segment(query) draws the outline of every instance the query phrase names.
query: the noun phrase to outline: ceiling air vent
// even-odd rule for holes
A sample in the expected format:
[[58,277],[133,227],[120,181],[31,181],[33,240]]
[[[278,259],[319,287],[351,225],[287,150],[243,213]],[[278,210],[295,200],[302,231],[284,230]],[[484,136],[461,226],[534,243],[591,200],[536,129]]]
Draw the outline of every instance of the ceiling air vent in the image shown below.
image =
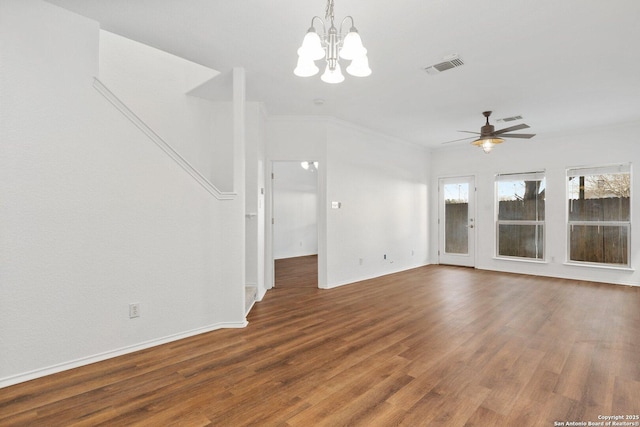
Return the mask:
[[444,58],[443,57],[444,61],[430,66],[424,67],[424,70],[429,74],[433,75],[454,68],[464,65],[464,63],[460,57],[456,54],[448,56]]
[[509,122],[518,120],[522,120],[524,118],[520,115],[515,115],[517,116],[513,116],[499,119],[495,120],[498,122]]

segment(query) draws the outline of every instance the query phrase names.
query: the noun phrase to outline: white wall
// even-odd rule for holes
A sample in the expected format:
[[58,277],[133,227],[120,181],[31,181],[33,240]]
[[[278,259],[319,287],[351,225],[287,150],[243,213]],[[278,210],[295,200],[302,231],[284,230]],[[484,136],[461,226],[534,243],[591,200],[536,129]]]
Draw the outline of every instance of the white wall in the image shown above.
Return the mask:
[[[578,130],[564,134],[548,135],[539,134],[531,140],[507,140],[488,155],[481,150],[463,143],[458,147],[432,153],[431,170],[432,186],[436,187],[438,177],[475,174],[477,187],[476,248],[476,267],[483,269],[625,284],[640,285],[640,274],[632,270],[566,265],[567,254],[566,233],[566,169],[578,166],[592,166],[622,163],[639,164],[640,152],[637,148],[637,136],[640,132],[640,122],[610,127]],[[494,178],[496,173],[513,173],[546,170],[546,264],[507,260],[495,259],[494,190]],[[640,233],[637,225],[640,221],[640,209],[635,209],[638,205],[637,190],[640,186],[640,177],[632,171],[632,242],[631,265],[637,269],[640,264]],[[437,236],[437,193],[430,196],[431,228],[432,236]],[[437,264],[437,239],[431,239],[432,262]]]
[[317,171],[303,169],[298,161],[292,162],[273,162],[273,186],[274,216],[275,222],[273,226],[274,242],[274,258],[278,259],[318,254],[317,215],[318,203],[317,191],[318,187],[317,183],[318,177]]
[[[429,261],[427,204],[428,186],[428,153],[423,149],[337,120],[299,117],[295,118],[269,118],[267,130],[268,160],[318,160],[320,165],[318,173],[319,212],[318,217],[318,278],[320,287],[328,288],[423,265]],[[341,202],[342,209],[331,209],[331,201]],[[267,235],[271,229],[267,221]]]
[[[227,201],[217,200],[134,126],[91,86],[98,69],[98,24],[42,1],[0,1],[2,62],[0,66],[0,222],[3,228],[0,237],[0,387],[222,326],[239,327],[244,325],[243,289],[244,227],[244,178],[236,176],[238,198]],[[140,303],[141,317],[129,320],[128,303]]]
[[264,277],[265,261],[265,195],[266,191],[265,176],[265,145],[264,138],[266,115],[263,105],[255,102],[248,102],[246,106],[247,114],[246,127],[247,131],[246,140],[246,212],[245,216],[246,228],[246,255],[245,259],[246,283],[257,287],[257,300],[261,300],[266,292]]
[[[99,77],[102,82],[157,134],[221,191],[233,191],[233,167],[228,160],[233,154],[233,124],[232,98],[217,102],[189,95],[192,90],[219,76],[217,71],[132,40],[101,30],[100,34]],[[220,75],[220,84],[231,84],[232,80]]]
[[[427,215],[428,177],[428,154],[424,149],[353,126],[342,123],[331,123],[328,128],[327,163],[327,202],[325,206],[327,218],[327,286],[332,287],[428,264],[428,219]],[[333,200],[341,204],[340,209],[331,209]]]

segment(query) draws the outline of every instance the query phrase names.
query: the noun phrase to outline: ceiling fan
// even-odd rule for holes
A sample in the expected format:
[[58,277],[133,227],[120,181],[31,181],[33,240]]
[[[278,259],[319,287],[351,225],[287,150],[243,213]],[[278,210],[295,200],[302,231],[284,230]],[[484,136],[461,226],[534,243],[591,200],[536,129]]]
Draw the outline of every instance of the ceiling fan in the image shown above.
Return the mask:
[[504,138],[522,138],[527,139],[532,138],[536,134],[518,134],[508,133],[515,131],[529,128],[529,126],[525,124],[516,125],[502,129],[496,131],[494,126],[489,123],[489,117],[492,112],[490,111],[486,111],[482,113],[486,119],[485,125],[481,127],[481,132],[461,131],[458,132],[472,133],[480,136],[477,137],[470,137],[444,142],[444,144],[475,138],[477,138],[470,143],[482,148],[485,153],[489,153],[495,145],[504,142]]

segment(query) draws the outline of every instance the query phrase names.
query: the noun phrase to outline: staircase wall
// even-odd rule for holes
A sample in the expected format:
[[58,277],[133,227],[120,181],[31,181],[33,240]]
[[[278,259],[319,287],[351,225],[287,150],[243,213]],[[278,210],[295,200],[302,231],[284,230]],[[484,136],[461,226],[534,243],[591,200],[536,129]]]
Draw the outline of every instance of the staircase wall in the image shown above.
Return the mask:
[[[221,327],[244,327],[244,170],[240,167],[243,148],[233,150],[227,162],[234,165],[233,190],[237,196],[225,201],[217,199],[142,132],[92,86],[98,73],[99,24],[44,2],[11,0],[0,2],[0,189],[0,208],[0,387]],[[140,304],[140,317],[129,319],[130,303]]]

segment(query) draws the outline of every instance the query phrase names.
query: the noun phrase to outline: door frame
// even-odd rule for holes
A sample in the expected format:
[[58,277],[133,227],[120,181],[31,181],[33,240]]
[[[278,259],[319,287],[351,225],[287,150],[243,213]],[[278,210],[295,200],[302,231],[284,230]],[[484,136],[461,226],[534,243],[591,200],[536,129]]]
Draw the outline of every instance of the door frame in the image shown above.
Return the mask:
[[[274,215],[275,208],[274,191],[274,164],[279,163],[295,163],[299,164],[304,161],[317,161],[312,158],[311,160],[307,159],[300,160],[290,159],[278,160],[270,159],[267,163],[267,191],[268,193],[266,210],[267,214],[265,235],[266,239],[266,247],[265,284],[267,289],[271,289],[275,287],[275,265],[274,248],[275,244]],[[322,162],[318,161],[318,165],[316,181],[317,209],[316,207],[316,220],[318,248],[318,270],[317,274],[318,288],[326,288],[326,282],[325,231],[325,227],[326,217],[324,213],[323,207],[325,203],[324,190],[324,166]]]
[[[471,267],[475,268],[476,260],[477,223],[476,216],[477,196],[476,179],[476,175],[463,175],[459,176],[448,176],[438,177],[438,253],[438,263],[452,265]],[[468,249],[467,254],[451,254],[445,253],[445,239],[444,191],[443,186],[454,183],[469,183],[468,220]]]

